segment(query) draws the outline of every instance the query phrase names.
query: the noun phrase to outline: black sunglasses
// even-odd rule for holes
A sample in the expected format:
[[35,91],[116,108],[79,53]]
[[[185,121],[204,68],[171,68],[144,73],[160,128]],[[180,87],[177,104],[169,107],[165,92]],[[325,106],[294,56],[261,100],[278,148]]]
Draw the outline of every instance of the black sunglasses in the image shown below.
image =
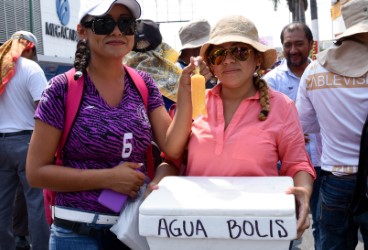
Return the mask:
[[94,33],[98,35],[107,35],[112,33],[116,25],[117,25],[120,31],[125,35],[134,35],[135,33],[136,25],[136,21],[135,19],[119,18],[116,23],[115,21],[112,17],[106,16],[104,17],[96,17],[89,21],[83,22],[83,26],[87,28],[91,28]]
[[229,52],[234,58],[235,58],[240,61],[246,61],[249,57],[251,49],[248,48],[243,46],[234,46],[227,49],[223,48],[216,48],[209,52],[208,57],[209,62],[213,65],[218,65],[222,64]]

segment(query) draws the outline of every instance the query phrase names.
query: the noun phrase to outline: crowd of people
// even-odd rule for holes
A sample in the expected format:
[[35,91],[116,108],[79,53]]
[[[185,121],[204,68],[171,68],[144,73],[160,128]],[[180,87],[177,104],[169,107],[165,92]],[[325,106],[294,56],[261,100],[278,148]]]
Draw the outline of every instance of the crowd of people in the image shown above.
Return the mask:
[[[200,176],[290,176],[295,183],[286,192],[295,196],[297,223],[297,239],[301,238],[305,230],[312,225],[315,250],[331,249],[352,250],[357,246],[359,229],[366,249],[368,246],[368,209],[355,215],[350,208],[357,176],[362,128],[368,115],[368,0],[353,0],[342,2],[341,10],[346,28],[331,47],[319,53],[314,61],[309,58],[313,43],[313,33],[306,24],[299,22],[288,24],[279,32],[284,58],[279,64],[276,49],[260,42],[257,28],[252,20],[240,15],[225,16],[212,26],[204,19],[193,20],[182,26],[178,32],[182,47],[178,52],[163,40],[158,24],[151,20],[144,19],[137,21],[141,16],[141,8],[137,0],[115,1],[94,1],[82,0],[78,19],[77,32],[79,38],[75,53],[74,70],[74,83],[83,83],[81,98],[70,131],[66,128],[68,95],[73,95],[70,80],[65,74],[57,75],[48,82],[37,61],[37,38],[28,31],[17,31],[0,48],[1,77],[0,82],[0,175],[2,180],[0,186],[0,249],[131,249],[109,230],[120,215],[99,202],[100,193],[106,188],[135,198],[143,185],[147,184],[146,196],[159,187],[160,180],[171,175]],[[206,114],[192,118],[191,76],[197,68],[206,80]],[[164,155],[163,162],[156,168],[154,177],[148,177],[147,149],[153,140]],[[47,224],[43,191],[47,189],[54,192],[52,224]],[[67,139],[61,150],[60,162],[55,163],[55,153],[64,137],[67,132]],[[137,85],[144,81],[147,101]],[[175,114],[167,111],[174,106]]]
[[[264,77],[270,87],[286,95],[295,102],[297,95],[301,76],[311,61],[309,57],[313,44],[313,37],[312,32],[306,24],[298,22],[286,25],[281,32],[280,38],[283,49],[284,59],[279,66],[267,73]],[[316,178],[313,184],[313,191],[310,200],[310,209],[312,216],[312,231],[315,239],[319,239],[319,230],[318,221],[316,216],[318,197],[320,182],[320,161],[322,148],[320,133],[315,134],[305,134],[306,149],[316,172]],[[320,250],[321,248],[319,244],[320,242],[316,240],[314,246],[316,250]]]

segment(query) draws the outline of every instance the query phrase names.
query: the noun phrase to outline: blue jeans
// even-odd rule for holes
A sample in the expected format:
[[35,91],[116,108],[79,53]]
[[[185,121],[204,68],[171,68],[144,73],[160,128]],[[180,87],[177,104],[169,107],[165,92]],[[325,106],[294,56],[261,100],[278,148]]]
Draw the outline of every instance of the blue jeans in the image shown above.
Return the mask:
[[321,167],[317,166],[314,167],[314,168],[316,172],[316,178],[313,184],[313,191],[310,200],[310,210],[312,217],[313,222],[312,223],[312,231],[314,239],[314,244],[315,250],[321,250],[320,235],[318,222],[317,215],[317,211],[319,196],[321,180],[320,177]]
[[109,229],[111,226],[92,224],[87,224],[92,228],[97,229],[98,233],[91,235],[83,235],[73,232],[73,230],[60,227],[53,224],[51,227],[51,231],[50,240],[49,250],[61,250],[59,249],[78,250],[131,250],[117,238]]
[[354,190],[356,178],[356,175],[342,176],[335,176],[322,171],[321,174],[321,182],[319,202],[317,210],[317,216],[320,229],[320,237],[322,249],[335,250],[353,250],[356,248],[358,241],[358,233],[359,227],[363,236],[365,248],[366,250],[368,247],[368,211],[360,216],[354,217],[349,210],[350,204]]
[[15,135],[17,136],[5,137],[0,137],[0,222],[0,249],[15,249],[15,240],[13,234],[13,220],[14,200],[19,182],[21,182],[26,200],[28,215],[28,222],[32,248],[34,250],[47,250],[50,231],[45,218],[43,195],[43,193],[41,189],[30,187],[26,178],[25,167],[28,146],[31,135]]

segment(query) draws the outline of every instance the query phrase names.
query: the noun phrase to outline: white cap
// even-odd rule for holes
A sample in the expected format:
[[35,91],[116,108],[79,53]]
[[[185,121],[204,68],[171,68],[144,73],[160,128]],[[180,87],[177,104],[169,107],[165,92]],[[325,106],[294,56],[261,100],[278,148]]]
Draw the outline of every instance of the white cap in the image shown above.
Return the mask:
[[37,39],[34,34],[31,33],[31,32],[20,30],[22,31],[18,31],[14,33],[11,37],[11,39],[17,39],[21,38],[27,40],[31,42],[37,47],[38,43]]
[[113,5],[116,4],[121,4],[127,7],[130,11],[134,18],[137,19],[141,16],[141,8],[139,4],[136,0],[81,0],[80,10],[79,15],[79,22],[81,21],[83,17],[87,15],[94,16],[102,16],[109,12]]

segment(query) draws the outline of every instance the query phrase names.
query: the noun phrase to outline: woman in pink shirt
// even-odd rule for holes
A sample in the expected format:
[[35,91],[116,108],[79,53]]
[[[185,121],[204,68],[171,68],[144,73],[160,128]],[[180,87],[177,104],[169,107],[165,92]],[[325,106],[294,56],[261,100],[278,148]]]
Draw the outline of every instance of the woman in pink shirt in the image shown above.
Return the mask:
[[[207,91],[206,98],[207,115],[201,116],[194,119],[192,125],[192,131],[188,143],[188,157],[185,175],[195,176],[291,176],[294,180],[294,185],[287,192],[296,195],[298,212],[298,238],[310,224],[308,214],[310,197],[315,173],[306,151],[303,133],[295,106],[292,100],[283,94],[269,89],[266,82],[258,75],[258,71],[269,69],[274,63],[277,56],[276,51],[260,43],[257,29],[251,21],[241,16],[229,16],[220,20],[211,31],[210,40],[202,46],[200,54],[203,59],[220,83],[212,89]],[[191,105],[183,107],[178,104],[177,109],[181,109],[174,119],[182,119],[187,125],[191,120]],[[171,174],[177,174],[178,170],[167,164],[158,170],[156,177],[153,181],[157,183],[164,176]],[[181,83],[190,81],[189,77],[194,67],[193,62],[183,70]],[[276,168],[279,160],[283,163],[280,171]]]

